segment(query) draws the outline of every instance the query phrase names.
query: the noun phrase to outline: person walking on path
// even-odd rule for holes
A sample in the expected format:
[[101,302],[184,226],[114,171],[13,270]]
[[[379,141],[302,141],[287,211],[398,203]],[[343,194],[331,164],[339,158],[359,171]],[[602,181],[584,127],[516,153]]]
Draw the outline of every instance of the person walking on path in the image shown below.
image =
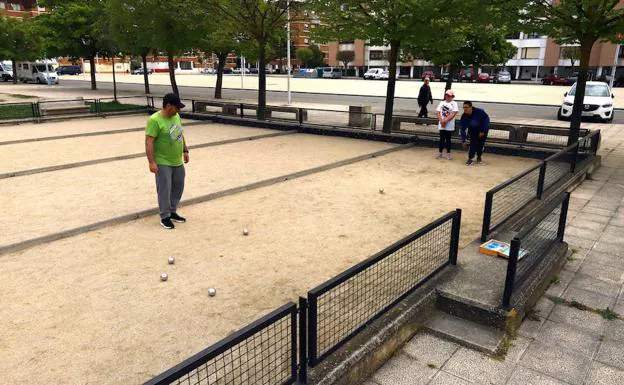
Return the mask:
[[183,194],[185,179],[185,172],[184,163],[189,163],[189,152],[185,141],[180,117],[178,113],[184,106],[177,94],[170,93],[164,96],[162,109],[149,117],[146,127],[146,136],[145,143],[150,172],[155,174],[157,196],[160,214],[160,223],[166,230],[175,228],[173,222],[183,223],[187,219],[177,214],[177,208]]
[[433,104],[433,99],[431,89],[429,85],[430,79],[426,77],[423,84],[420,89],[417,101],[421,109],[418,115],[419,118],[428,118],[428,114],[427,105],[429,103]]
[[[438,127],[440,138],[438,159],[445,157],[449,160],[451,160],[451,136],[455,129],[455,117],[458,112],[458,108],[457,104],[454,100],[454,92],[450,89],[445,92],[444,100],[440,102],[436,110],[439,123],[438,122]],[[446,148],[446,156],[443,153],[444,148]]]
[[[483,109],[474,107],[473,106],[471,101],[465,101],[463,104],[463,113],[460,122],[460,131],[462,143],[462,147],[466,150],[467,146],[466,141],[467,136],[470,138],[469,152],[466,164],[468,166],[472,165],[475,154],[477,155],[477,164],[482,163],[482,155],[490,124],[490,120],[488,115]],[[466,128],[468,131],[468,136],[466,133]]]

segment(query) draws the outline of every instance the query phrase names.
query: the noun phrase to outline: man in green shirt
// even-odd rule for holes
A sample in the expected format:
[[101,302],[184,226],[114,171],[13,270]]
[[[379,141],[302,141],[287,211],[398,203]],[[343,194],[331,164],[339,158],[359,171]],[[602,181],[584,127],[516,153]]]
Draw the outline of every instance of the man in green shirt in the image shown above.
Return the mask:
[[162,109],[149,117],[146,128],[146,138],[145,143],[150,172],[155,174],[158,201],[160,213],[160,224],[167,229],[175,228],[173,222],[183,223],[187,219],[177,214],[176,210],[181,199],[184,188],[185,172],[184,163],[189,163],[189,152],[185,141],[180,117],[178,113],[184,106],[177,94],[171,93],[164,96]]

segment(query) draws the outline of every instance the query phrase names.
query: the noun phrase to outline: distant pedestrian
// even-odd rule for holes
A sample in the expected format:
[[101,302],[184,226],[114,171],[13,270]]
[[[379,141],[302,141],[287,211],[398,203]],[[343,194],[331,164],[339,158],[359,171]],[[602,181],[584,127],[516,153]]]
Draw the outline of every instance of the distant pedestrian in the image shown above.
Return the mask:
[[[482,163],[482,155],[490,124],[490,120],[488,115],[483,109],[474,107],[473,106],[471,101],[465,101],[463,105],[463,114],[460,121],[460,130],[463,150],[467,150],[466,140],[467,136],[470,138],[468,159],[466,165],[472,165],[475,154],[477,155],[477,164]],[[468,129],[468,135],[466,133],[466,129]]]
[[[457,104],[454,100],[454,92],[450,89],[445,92],[444,100],[440,102],[436,110],[439,123],[438,126],[440,138],[438,159],[445,157],[450,160],[452,159],[451,154],[451,136],[455,129],[455,117],[458,112],[458,108]],[[446,157],[443,153],[444,148],[446,148]]]
[[418,105],[421,107],[418,117],[428,118],[428,114],[427,105],[429,103],[433,104],[433,99],[431,89],[429,85],[430,80],[427,76],[424,80],[424,84],[421,86],[418,97]]
[[160,217],[160,224],[167,229],[171,229],[175,227],[172,221],[182,223],[187,219],[177,214],[177,207],[181,199],[184,188],[185,178],[185,172],[184,163],[189,163],[189,152],[184,137],[179,111],[185,107],[177,94],[170,93],[164,96],[162,109],[149,117],[145,131],[146,135],[145,143],[150,172],[155,174],[156,185]]

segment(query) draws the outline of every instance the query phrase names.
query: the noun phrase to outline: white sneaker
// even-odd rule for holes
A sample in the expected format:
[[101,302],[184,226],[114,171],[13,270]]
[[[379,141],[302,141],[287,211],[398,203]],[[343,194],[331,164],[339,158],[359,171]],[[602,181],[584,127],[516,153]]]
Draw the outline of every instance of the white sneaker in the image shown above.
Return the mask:
[[440,152],[436,157],[436,159],[442,159],[444,156],[442,152]]
[[446,159],[451,160],[452,160],[452,158],[450,153],[446,153],[445,156]]

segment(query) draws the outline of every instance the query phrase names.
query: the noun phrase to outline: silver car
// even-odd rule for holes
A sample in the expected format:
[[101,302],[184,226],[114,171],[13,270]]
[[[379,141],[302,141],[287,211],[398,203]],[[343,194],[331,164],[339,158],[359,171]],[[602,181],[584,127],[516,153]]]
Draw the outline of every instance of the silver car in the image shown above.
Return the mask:
[[495,79],[495,82],[498,83],[511,83],[511,74],[507,71],[500,71],[497,75]]

